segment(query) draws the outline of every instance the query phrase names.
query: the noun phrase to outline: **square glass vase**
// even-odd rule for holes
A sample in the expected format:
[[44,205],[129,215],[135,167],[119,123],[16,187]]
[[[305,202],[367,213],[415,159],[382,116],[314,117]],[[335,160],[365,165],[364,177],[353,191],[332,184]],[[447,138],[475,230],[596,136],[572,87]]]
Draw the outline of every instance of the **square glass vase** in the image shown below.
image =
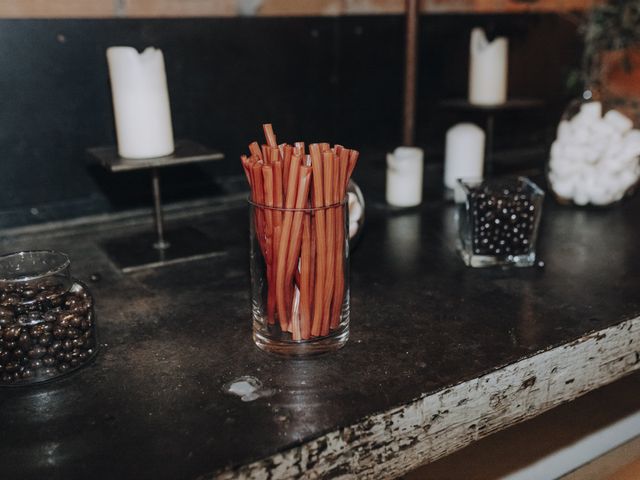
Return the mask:
[[491,179],[458,179],[458,186],[463,195],[462,202],[458,203],[459,229],[458,249],[463,260],[467,266],[474,267],[509,266],[523,267],[532,266],[536,260],[536,243],[545,192],[525,176]]

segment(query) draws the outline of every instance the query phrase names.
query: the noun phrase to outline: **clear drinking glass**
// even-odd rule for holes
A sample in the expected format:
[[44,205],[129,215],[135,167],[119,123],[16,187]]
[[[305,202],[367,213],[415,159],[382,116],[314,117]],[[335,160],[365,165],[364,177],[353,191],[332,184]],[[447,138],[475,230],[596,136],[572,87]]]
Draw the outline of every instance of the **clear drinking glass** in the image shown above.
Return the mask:
[[255,344],[264,351],[289,356],[299,356],[323,353],[341,348],[348,340],[350,319],[348,207],[345,202],[325,207],[302,209],[291,209],[270,207],[250,202],[250,233],[251,247],[250,254],[253,336]]
[[95,355],[97,348],[95,318],[92,297],[86,286],[71,277],[70,270],[71,263],[67,255],[59,252],[42,250],[13,253],[0,257],[0,386],[17,386],[49,380],[78,369],[90,361]]
[[459,204],[459,251],[466,265],[473,267],[482,267],[504,265],[523,267],[534,265],[536,258],[536,242],[544,197],[544,192],[534,183],[525,177],[483,180],[479,179],[459,179],[458,184],[464,195],[464,202]]

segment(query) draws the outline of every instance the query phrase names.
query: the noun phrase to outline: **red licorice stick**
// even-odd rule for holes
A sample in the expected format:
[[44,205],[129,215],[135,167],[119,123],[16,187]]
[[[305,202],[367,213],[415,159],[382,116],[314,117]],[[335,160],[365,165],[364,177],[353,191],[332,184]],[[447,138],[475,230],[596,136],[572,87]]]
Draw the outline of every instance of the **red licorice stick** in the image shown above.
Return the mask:
[[293,152],[293,147],[287,144],[284,149],[283,162],[283,184],[284,192],[287,192],[288,188],[289,171]]
[[[296,211],[293,215],[293,220],[290,235],[285,274],[285,283],[288,289],[287,294],[287,299],[292,299],[294,294],[293,279],[295,273],[298,269],[302,239],[302,220],[304,215],[302,211]],[[299,172],[299,176],[295,208],[297,210],[303,209],[307,206],[311,172],[311,167],[301,166]],[[300,333],[300,315],[295,316],[296,323],[292,327],[292,333],[295,332],[297,337]]]
[[246,176],[248,182],[251,187],[251,175],[249,171],[250,167],[250,163],[248,157],[245,155],[241,155],[241,163]]
[[[275,283],[274,274],[275,269],[273,264],[274,254],[274,246],[273,231],[274,225],[272,209],[265,209],[266,229],[265,228],[267,258],[266,256],[267,282],[267,313],[268,323],[273,324],[275,321],[275,305],[276,301],[275,292],[272,287]],[[264,166],[262,169],[264,188],[264,201],[266,206],[274,207],[273,176],[273,170],[272,166]]]
[[[293,218],[293,212],[286,211],[283,218],[280,242],[278,246],[276,281],[277,310],[282,330],[289,329],[287,311],[289,301],[286,297],[287,290],[286,279],[286,264],[288,248],[290,241],[290,235]],[[298,174],[300,167],[300,157],[296,156],[291,159],[289,170],[288,188],[286,190],[285,208],[290,209],[294,209],[296,199]]]
[[289,166],[286,172],[287,183],[286,187],[285,204],[285,208],[295,208],[298,189],[299,175],[302,159],[299,155],[291,155],[290,158]]
[[338,180],[338,184],[340,189],[338,193],[338,197],[341,202],[344,198],[344,195],[346,195],[346,185],[347,175],[349,163],[350,149],[342,148],[339,155],[338,169],[339,175]]
[[285,282],[289,285],[291,284],[295,271],[298,266],[299,262],[302,239],[302,222],[304,215],[303,209],[307,207],[308,203],[308,198],[312,172],[312,168],[305,166],[300,167],[297,194],[295,205],[296,212],[294,212],[287,255]]
[[[264,195],[262,171],[262,165],[257,162],[252,167],[252,179],[254,187],[252,193],[252,200],[259,205],[264,205]],[[266,258],[265,232],[264,226],[265,222],[264,217],[264,211],[260,208],[256,208],[255,212],[256,216],[256,226],[258,239],[263,256]]]
[[249,143],[249,148],[251,155],[252,156],[257,157],[258,160],[262,160],[262,154],[261,149],[258,143],[254,141],[250,145]]
[[[273,165],[263,165],[261,169],[263,184],[263,204],[270,207],[274,207],[274,193],[273,189],[274,185],[273,174]],[[265,209],[265,214],[268,219],[272,219],[272,210]],[[268,230],[267,234],[271,234],[272,232]]]
[[[297,324],[296,326],[299,330],[299,290],[296,290],[293,279],[294,274],[298,274],[299,254],[301,243],[301,228],[297,227],[296,220],[297,216],[294,211],[292,226],[289,235],[289,246],[287,251],[285,272],[285,285],[286,289],[285,296],[287,303],[286,307],[287,311],[294,315],[294,304],[295,306],[295,313]],[[297,167],[301,167],[305,165],[303,156],[299,147],[294,147],[291,163],[296,162],[298,163]],[[299,203],[300,188],[300,177],[294,181],[298,184],[296,192],[296,202],[293,209],[303,208],[305,207],[298,207]],[[294,324],[290,321],[288,326],[289,332],[293,333]],[[291,257],[292,247],[296,252],[294,261]],[[299,176],[302,172],[298,170]],[[291,172],[292,166],[289,167]],[[299,278],[297,282],[299,285]]]
[[251,178],[250,183],[253,188],[253,180],[252,176],[253,172],[252,170],[253,166],[258,160],[256,156],[252,155],[250,155],[243,163],[247,168],[249,172],[249,174]]
[[262,205],[264,200],[263,196],[265,191],[263,189],[262,164],[257,162],[252,165],[252,179],[254,186],[252,192],[253,196],[252,200],[256,203]]
[[[272,296],[267,298],[273,302],[274,310],[276,306],[276,279],[277,257],[281,239],[282,224],[283,218],[282,212],[277,210],[273,212],[274,234],[272,246],[274,259],[272,269],[272,276],[267,289]],[[274,206],[278,209],[284,207],[283,187],[283,174],[281,161],[277,161],[273,163],[273,174]]]
[[268,156],[268,145],[262,144],[260,148],[261,148],[261,157],[264,162],[267,162]]
[[263,129],[265,137],[270,148],[271,147],[277,147],[277,143],[275,135],[271,124],[263,124]]
[[311,245],[310,243],[311,251],[309,282],[310,282],[309,287],[310,304],[309,309],[309,338],[310,338],[313,319],[312,314],[314,310],[315,275],[316,265],[316,230],[314,220],[314,216],[311,214],[306,214],[309,218]]
[[271,163],[274,163],[280,160],[280,151],[278,147],[271,147],[269,150],[270,159]]
[[[333,261],[333,292],[331,296],[331,301],[329,317],[329,323],[330,329],[335,323],[333,315],[335,311],[334,305],[342,300],[336,297],[336,289],[338,281],[338,277],[342,274],[342,269],[338,269],[337,265],[339,261],[340,254],[339,239],[342,228],[340,221],[341,208],[337,207],[333,210],[335,223],[334,230],[334,234],[332,238],[333,243],[331,247],[334,253]],[[334,160],[332,177],[334,181],[332,185],[332,204],[338,204],[340,201],[340,158],[336,152],[344,149],[339,145],[334,148]]]
[[311,273],[312,252],[311,229],[311,224],[310,215],[305,213],[303,218],[302,245],[300,261],[300,310],[301,338],[306,340],[310,338],[311,328]]
[[[274,205],[276,208],[280,208],[284,207],[283,184],[283,175],[282,162],[278,161],[273,163],[274,191]],[[281,212],[277,211],[274,214],[274,223],[277,225],[281,225],[282,221],[282,216]]]
[[333,166],[332,179],[333,180],[332,187],[332,203],[334,204],[339,202],[340,192],[339,180],[340,174],[339,176],[340,168],[340,160],[338,155],[334,153],[333,158],[333,163],[332,168]]
[[[321,335],[325,336],[329,334],[331,309],[331,303],[333,295],[333,291],[335,275],[334,267],[335,257],[335,207],[329,207],[326,212],[326,271],[324,289]],[[330,150],[323,153],[323,181],[325,204],[331,206],[334,202],[335,165],[336,161],[334,155]]]
[[[336,243],[335,247],[336,253],[334,293],[332,307],[330,328],[334,329],[339,326],[344,294],[344,266],[345,246],[344,242],[345,228],[344,208],[342,206],[336,210]],[[340,151],[338,163],[338,191],[336,197],[338,202],[344,201],[346,195],[347,181],[347,175],[349,163],[350,150],[342,148]]]
[[355,150],[351,150],[350,152],[349,159],[349,165],[346,178],[346,183],[348,186],[348,183],[356,166],[358,160],[359,154],[359,152]]
[[[273,247],[274,249],[274,262],[272,266],[272,272],[271,279],[267,279],[268,283],[267,287],[268,289],[268,294],[271,294],[274,302],[274,312],[277,308],[277,272],[278,248],[281,243],[281,237],[282,225],[277,223],[274,227]],[[275,324],[275,312],[272,323],[269,317],[270,323]],[[282,327],[282,322],[280,322],[281,330],[284,331],[287,329]],[[267,306],[269,312],[269,302]],[[269,300],[268,296],[267,300]]]
[[[262,167],[263,191],[263,204],[270,207],[273,207],[273,173],[271,165],[266,165]],[[265,223],[265,230],[264,235],[268,242],[272,239],[273,229],[272,209],[264,209]],[[267,261],[270,265],[272,261],[272,251],[267,248]]]
[[[318,337],[321,333],[324,299],[324,288],[326,273],[326,233],[325,210],[320,209],[315,212],[314,219],[316,234],[316,261],[314,291],[314,307],[311,334]],[[319,208],[324,206],[324,192],[323,175],[322,156],[319,144],[313,144],[309,146],[312,163],[313,175],[313,184],[312,207]]]
[[250,200],[254,202],[255,195],[254,193],[255,183],[253,179],[253,163],[250,162],[247,166],[247,172],[249,177],[250,191]]

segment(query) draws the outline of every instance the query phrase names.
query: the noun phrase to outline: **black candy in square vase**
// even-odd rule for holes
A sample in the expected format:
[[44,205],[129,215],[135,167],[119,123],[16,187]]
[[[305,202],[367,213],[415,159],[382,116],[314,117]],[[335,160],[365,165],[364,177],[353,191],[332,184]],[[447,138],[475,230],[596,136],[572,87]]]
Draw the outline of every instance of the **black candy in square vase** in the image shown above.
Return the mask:
[[79,369],[86,364],[95,356],[97,347],[95,317],[92,297],[86,286],[72,278],[70,274],[70,260],[64,253],[42,250],[13,253],[0,257],[0,386],[19,386],[49,380]]
[[459,204],[459,215],[460,253],[466,265],[473,267],[502,266],[532,266],[536,260],[536,251],[535,247],[542,208],[544,193],[538,186],[526,177],[484,180],[478,179],[462,179],[458,181],[458,186],[462,192],[464,201]]

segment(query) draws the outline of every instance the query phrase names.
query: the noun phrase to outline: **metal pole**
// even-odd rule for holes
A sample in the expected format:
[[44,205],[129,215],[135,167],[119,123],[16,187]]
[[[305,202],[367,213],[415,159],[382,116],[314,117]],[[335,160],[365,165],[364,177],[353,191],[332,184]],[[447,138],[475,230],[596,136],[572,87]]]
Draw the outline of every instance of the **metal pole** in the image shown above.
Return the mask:
[[157,236],[157,242],[153,243],[153,247],[159,250],[165,250],[171,245],[165,240],[164,235],[163,216],[162,211],[160,187],[159,171],[156,167],[151,169],[152,181],[152,187],[154,202],[154,213],[155,225]]
[[418,38],[419,0],[405,0],[406,14],[406,33],[405,56],[404,98],[403,121],[403,145],[408,146],[413,146],[415,139],[415,116],[417,68],[418,56]]
[[494,128],[495,120],[493,112],[489,112],[487,116],[486,131],[486,139],[485,162],[485,171],[489,174],[493,173],[494,167],[493,157],[494,155]]

